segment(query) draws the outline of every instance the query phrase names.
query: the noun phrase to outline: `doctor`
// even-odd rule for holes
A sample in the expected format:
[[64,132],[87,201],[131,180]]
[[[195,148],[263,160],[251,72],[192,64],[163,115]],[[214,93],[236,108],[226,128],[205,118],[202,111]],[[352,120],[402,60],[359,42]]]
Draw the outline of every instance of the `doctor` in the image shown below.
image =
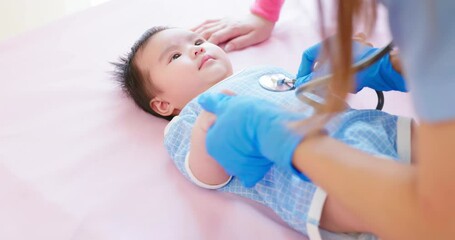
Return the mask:
[[[392,161],[384,161],[352,148],[324,134],[324,124],[330,116],[343,108],[342,102],[337,100],[356,88],[354,81],[350,80],[352,21],[355,16],[372,17],[372,14],[361,14],[376,7],[373,1],[352,0],[348,1],[338,0],[338,29],[341,34],[336,50],[330,52],[336,81],[330,82],[332,94],[328,94],[325,105],[313,120],[302,124],[305,128],[290,127],[287,120],[295,118],[293,114],[268,105],[261,100],[243,96],[230,96],[222,94],[202,95],[199,100],[203,108],[216,115],[216,120],[208,131],[207,140],[207,151],[225,168],[243,181],[255,184],[268,170],[271,163],[289,169],[303,179],[308,178],[326,190],[328,194],[339,201],[365,224],[369,230],[384,239],[454,239],[455,235],[455,139],[455,78],[455,29],[452,25],[455,20],[455,2],[415,0],[384,1],[389,11],[389,22],[395,44],[399,47],[403,66],[413,98],[413,104],[420,122],[417,128],[417,165],[402,165]],[[368,85],[375,87],[376,83]]]

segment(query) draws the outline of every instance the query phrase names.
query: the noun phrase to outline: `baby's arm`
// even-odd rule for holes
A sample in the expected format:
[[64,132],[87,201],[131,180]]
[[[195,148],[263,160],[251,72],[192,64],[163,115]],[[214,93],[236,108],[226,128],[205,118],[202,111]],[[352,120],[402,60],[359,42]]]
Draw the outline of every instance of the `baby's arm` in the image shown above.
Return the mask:
[[[218,188],[224,186],[231,178],[217,162],[207,153],[205,140],[208,128],[213,121],[209,118],[214,117],[205,111],[201,111],[193,127],[192,131],[190,152],[187,159],[188,173],[195,183],[201,187],[210,188]],[[208,185],[210,186],[203,186]]]

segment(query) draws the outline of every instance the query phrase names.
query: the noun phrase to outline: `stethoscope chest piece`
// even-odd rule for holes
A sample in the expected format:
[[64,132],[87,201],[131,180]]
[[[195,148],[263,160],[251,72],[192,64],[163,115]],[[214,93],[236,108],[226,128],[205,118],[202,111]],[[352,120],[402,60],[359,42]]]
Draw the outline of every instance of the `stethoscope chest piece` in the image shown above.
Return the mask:
[[292,90],[295,88],[295,84],[294,86],[295,80],[290,78],[289,78],[282,74],[272,74],[268,75],[265,75],[259,78],[259,82],[260,86],[267,90],[277,92],[282,92]]

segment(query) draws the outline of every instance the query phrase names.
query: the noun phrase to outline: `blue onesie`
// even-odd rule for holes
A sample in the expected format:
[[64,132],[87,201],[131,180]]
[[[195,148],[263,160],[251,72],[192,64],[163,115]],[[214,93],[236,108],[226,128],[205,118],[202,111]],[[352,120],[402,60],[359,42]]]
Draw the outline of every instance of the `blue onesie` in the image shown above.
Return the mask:
[[[312,183],[303,181],[293,174],[280,168],[272,167],[265,177],[252,188],[245,188],[235,177],[225,184],[217,186],[218,191],[233,193],[256,201],[269,207],[282,219],[294,229],[306,235],[310,235],[319,224],[319,219],[326,196],[324,192]],[[333,119],[328,126],[329,134],[338,139],[356,148],[377,156],[382,156],[386,159],[408,163],[409,159],[398,154],[397,142],[409,140],[409,124],[400,118],[377,110],[359,110],[349,109]],[[272,67],[256,67],[246,69],[220,82],[208,90],[208,92],[219,92],[224,89],[229,89],[239,95],[252,95],[277,104],[291,111],[302,111],[310,117],[313,113],[313,109],[297,100],[293,91],[283,92],[271,92],[263,89],[258,83],[258,79],[265,74],[275,74],[280,73],[292,78],[293,76],[280,68]],[[190,141],[192,128],[201,109],[195,98],[184,107],[179,115],[172,120],[167,127],[164,140],[166,148],[180,172],[193,182],[199,185],[186,165],[186,158],[190,150]],[[375,237],[368,234],[334,234],[327,231],[319,230],[325,239],[371,239]]]

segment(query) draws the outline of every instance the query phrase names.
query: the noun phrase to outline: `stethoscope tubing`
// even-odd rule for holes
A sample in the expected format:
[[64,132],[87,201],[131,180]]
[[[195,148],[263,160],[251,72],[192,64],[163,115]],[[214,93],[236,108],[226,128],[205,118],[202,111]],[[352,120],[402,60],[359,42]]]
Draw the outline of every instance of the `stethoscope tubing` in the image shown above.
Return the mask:
[[[302,101],[312,104],[320,104],[315,102],[310,98],[303,93],[310,91],[315,88],[323,85],[327,85],[329,81],[333,76],[333,74],[328,74],[328,75],[312,80],[296,88],[295,93],[296,97]],[[391,42],[367,58],[356,63],[351,67],[351,72],[358,72],[372,65],[383,57],[388,53],[393,50],[393,43]],[[376,93],[378,97],[378,103],[376,107],[377,110],[382,110],[384,103],[384,95],[382,91],[377,91],[376,89]]]

